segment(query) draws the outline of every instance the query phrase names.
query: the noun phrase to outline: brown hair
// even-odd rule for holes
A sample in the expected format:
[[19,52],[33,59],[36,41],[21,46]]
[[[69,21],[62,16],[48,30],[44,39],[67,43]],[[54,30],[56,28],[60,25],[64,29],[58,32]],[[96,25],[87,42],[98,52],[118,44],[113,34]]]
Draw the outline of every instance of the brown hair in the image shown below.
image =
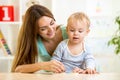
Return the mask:
[[36,60],[38,55],[37,46],[37,34],[38,36],[37,32],[38,28],[37,30],[38,26],[38,19],[39,19],[44,16],[47,16],[54,19],[55,20],[52,13],[45,7],[41,5],[34,5],[29,8],[28,9],[25,14],[22,26],[19,33],[18,40],[17,49],[15,55],[15,56],[12,67],[11,71],[14,72],[16,68],[18,65],[27,64],[35,63]]
[[77,12],[75,13],[74,13],[69,17],[67,22],[69,23],[72,19],[72,21],[77,20],[78,20],[78,21],[86,23],[87,27],[91,26],[90,25],[90,21],[87,15],[81,12]]

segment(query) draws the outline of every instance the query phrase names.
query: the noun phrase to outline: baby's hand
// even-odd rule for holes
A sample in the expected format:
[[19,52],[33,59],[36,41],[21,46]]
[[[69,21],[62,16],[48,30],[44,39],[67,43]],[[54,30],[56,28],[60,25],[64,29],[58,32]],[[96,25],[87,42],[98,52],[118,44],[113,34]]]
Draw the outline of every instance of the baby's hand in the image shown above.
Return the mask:
[[73,69],[73,72],[76,73],[83,73],[84,70],[80,68],[77,67]]
[[82,72],[85,74],[97,74],[99,72],[96,72],[95,68],[94,70],[89,68],[88,68]]

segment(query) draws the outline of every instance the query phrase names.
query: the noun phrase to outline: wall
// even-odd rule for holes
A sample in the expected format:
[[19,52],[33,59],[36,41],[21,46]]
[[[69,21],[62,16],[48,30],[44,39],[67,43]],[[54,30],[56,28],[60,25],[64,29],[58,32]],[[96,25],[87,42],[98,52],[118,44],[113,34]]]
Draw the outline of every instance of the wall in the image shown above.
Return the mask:
[[[99,67],[100,72],[120,72],[120,68],[119,70],[120,64],[120,57],[114,53],[114,46],[107,46],[108,41],[110,40],[117,27],[114,22],[115,16],[120,15],[120,4],[119,6],[120,0],[39,0],[39,2],[40,4],[45,6],[51,10],[54,15],[56,20],[58,24],[62,24],[66,25],[67,18],[73,13],[79,11],[84,12],[90,17],[91,23],[91,28],[90,26],[91,31],[87,39],[88,40],[94,55],[95,55],[96,60]],[[17,47],[14,46],[17,45],[12,43],[16,42],[17,34],[12,33],[18,30],[15,30],[19,28],[14,28],[14,25],[13,28],[10,28],[9,26],[8,33],[5,28],[6,27],[3,27],[6,37],[7,41],[13,50]],[[26,3],[29,0],[22,0],[21,5],[22,5],[20,9],[21,9],[20,14],[23,16],[27,8]],[[98,12],[96,11],[97,9],[98,11]]]

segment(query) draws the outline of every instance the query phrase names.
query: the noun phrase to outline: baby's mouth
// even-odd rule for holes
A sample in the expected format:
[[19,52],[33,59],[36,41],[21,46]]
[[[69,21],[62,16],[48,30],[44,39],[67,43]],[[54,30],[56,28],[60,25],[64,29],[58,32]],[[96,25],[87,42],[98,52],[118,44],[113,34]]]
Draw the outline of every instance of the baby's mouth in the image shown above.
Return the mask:
[[77,37],[73,37],[73,39],[80,39]]

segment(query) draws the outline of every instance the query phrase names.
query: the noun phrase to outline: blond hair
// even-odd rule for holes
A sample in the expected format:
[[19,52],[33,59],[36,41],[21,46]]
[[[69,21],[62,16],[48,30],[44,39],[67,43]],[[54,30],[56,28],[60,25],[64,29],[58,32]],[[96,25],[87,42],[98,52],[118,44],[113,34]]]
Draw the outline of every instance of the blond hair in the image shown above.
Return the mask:
[[90,21],[87,15],[81,12],[75,12],[77,13],[73,13],[72,16],[71,14],[67,21],[69,25],[69,22],[73,21],[72,22],[75,20],[76,21],[77,19],[77,21],[85,23],[87,26],[88,28],[90,25]]

